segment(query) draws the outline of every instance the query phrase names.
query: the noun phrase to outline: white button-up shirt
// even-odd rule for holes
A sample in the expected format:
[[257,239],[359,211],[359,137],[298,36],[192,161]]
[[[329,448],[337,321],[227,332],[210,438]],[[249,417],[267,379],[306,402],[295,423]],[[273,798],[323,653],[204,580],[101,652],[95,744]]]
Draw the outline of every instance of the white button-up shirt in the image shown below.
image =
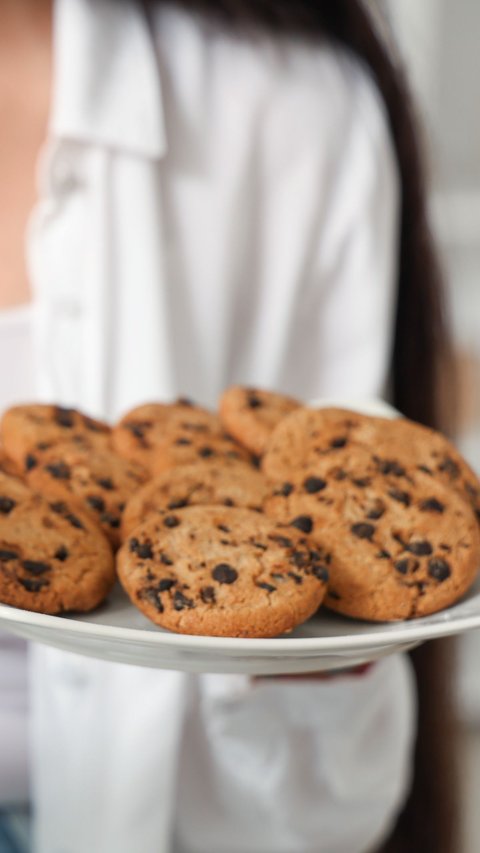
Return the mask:
[[[332,46],[225,33],[216,24],[161,3],[149,24],[139,6],[129,0],[58,0],[55,7],[55,80],[49,136],[39,166],[39,200],[28,232],[28,256],[36,306],[35,340],[40,397],[82,406],[94,415],[112,418],[145,399],[169,399],[181,393],[213,405],[226,384],[240,382],[275,388],[306,398],[329,396],[371,397],[384,392],[391,349],[397,258],[397,175],[383,107],[369,76],[355,60]],[[37,647],[33,662],[33,789],[35,805],[35,853],[360,853],[373,849],[392,823],[408,787],[414,692],[405,659],[397,657],[381,662],[366,676],[324,681],[250,683],[246,677],[196,676],[119,666]]]

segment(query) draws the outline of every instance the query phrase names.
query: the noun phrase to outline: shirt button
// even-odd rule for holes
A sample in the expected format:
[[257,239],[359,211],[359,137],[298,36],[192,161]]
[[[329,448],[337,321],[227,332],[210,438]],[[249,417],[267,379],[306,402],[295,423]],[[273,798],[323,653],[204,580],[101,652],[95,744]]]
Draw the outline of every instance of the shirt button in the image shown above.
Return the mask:
[[54,192],[60,195],[64,196],[78,189],[81,185],[81,181],[77,165],[70,156],[64,155],[59,155],[52,167],[52,183]]

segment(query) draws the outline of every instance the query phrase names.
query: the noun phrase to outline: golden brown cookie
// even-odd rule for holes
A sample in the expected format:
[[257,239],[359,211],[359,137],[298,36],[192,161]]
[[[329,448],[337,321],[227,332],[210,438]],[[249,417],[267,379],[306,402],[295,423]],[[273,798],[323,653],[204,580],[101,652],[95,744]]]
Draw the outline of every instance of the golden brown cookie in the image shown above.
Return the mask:
[[191,429],[201,433],[219,432],[220,428],[218,417],[213,413],[197,405],[186,398],[181,398],[173,403],[148,403],[137,407],[126,413],[113,429],[113,445],[116,451],[123,457],[136,461],[150,469],[158,444],[162,442],[167,428],[179,421],[191,424]]
[[218,464],[228,463],[234,461],[252,464],[252,458],[249,452],[219,427],[215,429],[199,429],[197,424],[189,419],[182,418],[171,424],[165,431],[162,440],[158,442],[151,465],[152,474],[159,474],[173,467],[193,464],[198,462],[207,461]]
[[263,454],[267,442],[274,429],[282,419],[300,406],[299,401],[284,395],[270,391],[237,386],[232,386],[225,391],[220,400],[220,417],[227,432],[254,454],[259,457]]
[[338,459],[343,449],[362,447],[369,449],[375,454],[378,467],[386,470],[411,466],[454,489],[469,501],[480,520],[480,483],[476,475],[450,441],[440,433],[404,418],[389,419],[369,416],[340,409],[314,409],[304,408],[288,416],[276,429],[272,435],[262,462],[262,469],[271,479],[288,481],[291,475],[296,476],[298,472],[321,470],[324,458]]
[[0,430],[4,451],[19,467],[22,471],[28,470],[35,466],[41,453],[50,447],[65,441],[79,440],[93,447],[107,447],[110,443],[111,430],[107,424],[91,418],[78,410],[54,405],[31,404],[12,407],[4,413],[0,425]]
[[30,486],[42,494],[50,496],[54,495],[67,500],[78,502],[94,521],[100,525],[114,548],[120,544],[120,534],[121,516],[127,500],[147,481],[147,474],[144,468],[136,463],[127,461],[108,449],[93,450],[73,442],[67,442],[57,445],[43,452],[41,461],[27,473],[27,479]]
[[464,594],[474,581],[480,566],[480,534],[472,508],[463,498],[439,481],[413,467],[400,466],[391,460],[382,468],[372,453],[363,448],[342,449],[336,458],[325,456],[312,473],[304,471],[302,476],[274,487],[272,495],[265,503],[265,511],[269,516],[303,531],[329,554],[330,585],[324,604],[345,615],[367,620],[387,621],[427,615],[449,606]]
[[136,529],[134,535],[125,542],[118,556],[118,575],[133,603],[157,624],[180,633],[232,637],[273,637],[288,631],[312,616],[323,599],[328,573],[324,564],[319,565],[319,553],[301,531],[281,526],[252,510],[204,506],[181,509],[163,518],[153,518]]
[[100,604],[114,584],[115,576],[112,550],[98,527],[81,511],[65,502],[46,499],[32,492],[25,484],[0,472],[0,601],[18,608],[52,614],[74,610],[87,612]]
[[191,505],[218,505],[244,507],[260,511],[268,490],[268,483],[261,473],[245,463],[232,461],[220,464],[212,463],[199,463],[168,469],[141,488],[128,502],[122,517],[122,538],[126,538],[133,530],[151,514],[166,513]]
[[261,465],[262,469],[267,476],[275,480],[288,480],[290,475],[296,471],[314,467],[316,459],[340,450],[352,442],[370,444],[374,434],[372,422],[376,419],[350,411],[334,408],[325,408],[317,409],[304,407],[296,410],[281,421],[274,430],[267,443]]

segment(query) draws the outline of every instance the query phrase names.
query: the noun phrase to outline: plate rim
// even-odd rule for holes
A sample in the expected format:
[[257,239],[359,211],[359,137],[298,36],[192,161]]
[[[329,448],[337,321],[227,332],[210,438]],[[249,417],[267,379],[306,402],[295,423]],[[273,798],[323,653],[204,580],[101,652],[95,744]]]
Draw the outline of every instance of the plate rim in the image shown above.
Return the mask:
[[[316,654],[396,645],[400,643],[415,643],[461,633],[480,627],[480,613],[426,625],[410,621],[398,622],[399,629],[390,629],[386,634],[372,633],[319,637],[242,638],[179,634],[167,632],[85,622],[68,617],[33,612],[0,604],[0,622],[58,632],[59,627],[62,635],[86,635],[92,638],[117,640],[150,646],[169,647],[207,652],[246,652],[259,655],[271,653]],[[389,625],[396,623],[377,623]]]

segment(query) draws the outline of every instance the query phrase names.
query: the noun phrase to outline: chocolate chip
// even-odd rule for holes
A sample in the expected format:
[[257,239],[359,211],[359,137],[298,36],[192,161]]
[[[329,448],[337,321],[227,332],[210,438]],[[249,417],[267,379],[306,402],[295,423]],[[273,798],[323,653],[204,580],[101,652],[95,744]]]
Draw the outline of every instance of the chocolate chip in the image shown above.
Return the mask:
[[228,498],[227,498],[223,500],[223,505],[227,507],[235,507],[235,503],[232,499]]
[[198,450],[198,455],[202,458],[209,458],[213,456],[214,452],[213,448],[212,448],[208,446],[204,446]]
[[66,519],[74,528],[80,529],[84,529],[82,522],[72,513],[68,509],[68,508],[64,502],[59,501],[54,503],[50,504],[50,508],[56,513],[60,515]]
[[304,480],[304,488],[307,493],[312,494],[317,493],[322,490],[327,486],[327,482],[319,477],[311,476]]
[[105,478],[101,478],[97,479],[97,483],[104,489],[108,491],[110,491],[114,490],[114,484],[111,478],[107,477]]
[[433,474],[432,469],[425,465],[418,465],[417,468],[419,470],[426,474],[431,475]]
[[228,564],[224,563],[216,565],[212,571],[212,576],[218,583],[225,584],[232,584],[237,580],[238,576],[238,572]]
[[417,556],[426,556],[432,554],[433,550],[432,545],[426,540],[417,541],[409,543],[405,546],[406,550],[413,554]]
[[404,558],[404,559],[397,561],[394,565],[397,570],[398,571],[404,574],[408,572],[415,572],[419,569],[420,565],[419,560],[414,560],[410,558]]
[[375,526],[367,523],[356,523],[350,527],[352,533],[357,537],[361,539],[365,539],[371,541],[375,531]]
[[131,434],[135,437],[144,442],[145,430],[146,429],[145,425],[133,422],[123,425],[131,432]]
[[[327,567],[320,565],[314,564],[311,568],[311,574],[321,581],[327,583],[329,579],[329,571]],[[334,593],[331,597],[335,597]]]
[[335,470],[334,475],[335,480],[340,481],[341,481],[347,478],[347,476],[348,476],[346,471],[340,468],[340,469]]
[[267,591],[267,592],[272,593],[276,591],[276,587],[272,585],[265,582],[258,582],[257,581],[256,586]]
[[61,462],[52,463],[45,465],[45,469],[56,479],[65,480],[69,480],[71,476],[71,471],[69,466],[65,463],[60,461]]
[[339,436],[341,437],[336,437],[331,440],[330,445],[331,448],[336,449],[342,448],[346,446],[347,444],[347,438],[343,436]]
[[353,478],[352,483],[356,486],[360,488],[364,488],[368,487],[371,483],[371,478],[367,477],[362,477],[364,478]]
[[170,578],[166,578],[160,580],[157,587],[159,591],[160,592],[167,591],[171,589],[178,582],[175,580]]
[[36,580],[31,579],[27,578],[22,578],[18,577],[17,579],[22,586],[28,591],[33,593],[41,591],[41,589],[49,585],[49,581],[44,579]]
[[391,554],[388,550],[382,549],[374,556],[379,559],[387,559],[391,558]]
[[58,425],[65,428],[72,428],[74,425],[74,418],[75,410],[69,408],[57,407],[55,411],[55,420]]
[[221,531],[226,533],[230,533],[231,531],[231,529],[226,525],[220,524],[216,527]]
[[428,567],[428,572],[430,576],[437,580],[441,582],[446,580],[451,574],[451,570],[450,566],[447,561],[441,558],[434,558],[429,560]]
[[141,597],[147,600],[151,604],[153,605],[158,612],[162,613],[164,612],[164,608],[158,589],[150,588],[145,590],[141,592]]
[[294,527],[298,529],[307,534],[311,532],[313,528],[313,521],[311,517],[307,516],[299,516],[292,520],[290,524]]
[[178,446],[189,446],[192,444],[191,440],[187,438],[181,437],[175,441],[175,445]]
[[49,564],[38,561],[24,560],[22,563],[23,568],[30,573],[34,575],[40,575],[51,570],[51,568]]
[[377,500],[374,506],[371,507],[367,513],[366,517],[371,520],[378,520],[384,515],[386,508],[381,500]]
[[254,391],[249,391],[247,397],[247,402],[249,407],[253,409],[258,408],[263,406],[262,402],[258,396]]
[[406,472],[404,468],[395,460],[385,459],[379,459],[378,457],[374,457],[374,458],[378,465],[381,473],[387,475],[391,474],[395,476],[404,476]]
[[254,547],[263,551],[264,551],[268,550],[268,546],[263,543],[253,541],[252,544]]
[[329,588],[327,594],[328,597],[334,600],[340,601],[341,597],[338,592],[331,588]]
[[93,496],[87,496],[86,500],[89,506],[95,510],[101,512],[105,511],[105,503],[102,497],[91,495]]
[[13,510],[16,505],[16,501],[8,497],[4,496],[0,496],[0,513],[7,515]]
[[316,559],[304,551],[294,550],[290,557],[290,561],[299,568],[303,568],[308,565],[311,559]]
[[153,559],[154,554],[153,553],[152,545],[147,542],[145,543],[138,543],[136,548],[136,552],[137,556],[141,559]]
[[411,506],[411,498],[410,494],[404,491],[395,489],[390,489],[387,494],[393,499],[407,507]]
[[286,482],[285,482],[276,494],[286,497],[288,497],[292,492],[294,488],[292,483]]
[[83,422],[86,428],[94,432],[107,434],[110,429],[102,424],[96,422],[87,416],[83,416]]
[[5,549],[1,549],[0,552],[0,561],[7,562],[14,559],[18,559],[18,555],[16,552],[9,550]]
[[64,546],[62,544],[57,550],[54,555],[54,558],[62,562],[63,562],[69,557],[69,553],[68,549]]
[[100,521],[104,524],[106,524],[113,529],[118,529],[120,526],[120,518],[117,516],[109,512],[103,512],[100,517]]
[[203,602],[207,604],[211,604],[215,603],[216,599],[214,587],[208,586],[200,589],[200,596]]
[[166,554],[162,553],[160,555],[160,560],[162,564],[169,566],[173,565],[173,562]]
[[303,577],[294,572],[289,571],[287,574],[294,581],[296,585],[301,585],[303,582]]
[[179,499],[175,500],[171,500],[167,507],[170,510],[174,510],[183,508],[187,506],[188,506],[188,500],[186,499]]
[[187,598],[183,593],[178,590],[174,593],[173,602],[173,606],[176,611],[180,611],[184,609],[194,609],[195,605],[192,599]]
[[168,528],[173,528],[179,526],[180,523],[179,518],[173,515],[169,515],[164,518],[163,524]]
[[460,469],[458,464],[449,456],[445,456],[442,462],[439,466],[439,470],[445,473],[452,479],[457,479],[460,474]]
[[25,458],[25,468],[26,472],[31,470],[37,466],[38,462],[37,458],[32,454],[27,454]]
[[318,561],[324,559],[328,566],[331,562],[331,554],[325,553],[314,549],[310,549],[309,554],[310,560],[314,561]]
[[410,562],[408,558],[403,558],[405,559],[399,560],[394,562],[394,568],[400,573],[406,575],[408,572],[409,566],[409,562]]
[[269,539],[282,547],[287,548],[292,548],[293,544],[292,540],[286,537],[279,535],[269,535]]
[[443,513],[445,509],[445,505],[438,500],[434,497],[426,499],[420,503],[420,510],[425,511],[430,511],[439,513]]

